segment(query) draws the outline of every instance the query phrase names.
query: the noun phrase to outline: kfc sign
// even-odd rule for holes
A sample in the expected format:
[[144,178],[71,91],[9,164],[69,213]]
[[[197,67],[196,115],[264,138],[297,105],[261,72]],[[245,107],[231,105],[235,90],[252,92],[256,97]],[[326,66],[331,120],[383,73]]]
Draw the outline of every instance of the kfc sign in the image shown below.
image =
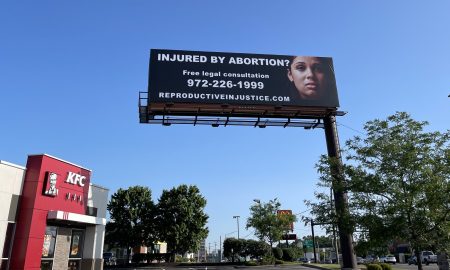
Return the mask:
[[58,190],[56,187],[57,180],[58,176],[57,174],[52,172],[48,172],[46,176],[46,182],[44,186],[45,187],[44,190],[43,194],[47,196],[54,197],[56,197],[58,194]]
[[77,185],[81,187],[82,187],[86,184],[84,182],[86,178],[87,177],[72,172],[68,172],[68,174],[67,178],[65,182],[73,185]]

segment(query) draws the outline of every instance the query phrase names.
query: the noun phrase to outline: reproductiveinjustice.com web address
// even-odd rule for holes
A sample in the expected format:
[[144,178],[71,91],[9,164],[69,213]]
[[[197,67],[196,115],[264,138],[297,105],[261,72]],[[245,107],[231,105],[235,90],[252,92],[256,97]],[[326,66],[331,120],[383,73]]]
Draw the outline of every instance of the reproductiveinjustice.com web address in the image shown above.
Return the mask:
[[265,95],[243,94],[221,94],[199,93],[193,93],[181,92],[177,93],[171,92],[159,92],[158,97],[164,99],[175,99],[198,100],[212,100],[235,101],[252,101],[275,102],[290,102],[290,97],[286,96],[271,96]]

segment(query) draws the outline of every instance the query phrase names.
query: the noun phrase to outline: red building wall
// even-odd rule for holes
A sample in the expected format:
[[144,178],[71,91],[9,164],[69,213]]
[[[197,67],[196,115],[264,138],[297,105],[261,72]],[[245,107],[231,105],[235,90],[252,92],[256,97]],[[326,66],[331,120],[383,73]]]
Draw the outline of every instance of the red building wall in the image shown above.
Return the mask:
[[[40,269],[40,265],[45,231],[47,224],[47,213],[52,210],[69,212],[80,214],[86,214],[86,206],[88,195],[91,171],[78,166],[47,155],[34,155],[28,157],[27,166],[27,170],[24,182],[22,194],[19,205],[19,211],[14,242],[11,257],[11,269]],[[43,195],[49,171],[58,174],[56,185],[58,191],[58,195],[54,197]],[[66,182],[69,172],[78,174],[84,177],[83,186]],[[73,194],[77,194],[77,199],[73,200]],[[68,198],[67,193],[72,195]]]

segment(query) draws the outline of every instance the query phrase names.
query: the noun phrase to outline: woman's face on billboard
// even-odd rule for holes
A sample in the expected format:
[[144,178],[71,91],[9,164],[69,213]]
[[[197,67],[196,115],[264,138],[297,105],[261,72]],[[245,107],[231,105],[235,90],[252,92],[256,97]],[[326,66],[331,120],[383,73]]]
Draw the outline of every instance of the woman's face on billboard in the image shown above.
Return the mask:
[[326,88],[326,78],[325,70],[326,68],[320,58],[316,57],[297,56],[293,60],[288,70],[288,77],[291,82],[293,82],[299,94],[302,99],[316,99],[322,96],[323,93]]

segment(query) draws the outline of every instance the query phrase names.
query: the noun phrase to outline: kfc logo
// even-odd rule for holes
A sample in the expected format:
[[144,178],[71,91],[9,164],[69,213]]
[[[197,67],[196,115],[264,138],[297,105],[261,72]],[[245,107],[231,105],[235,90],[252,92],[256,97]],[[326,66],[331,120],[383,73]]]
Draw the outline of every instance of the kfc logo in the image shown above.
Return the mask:
[[86,178],[87,177],[77,174],[77,173],[69,172],[67,178],[65,182],[74,185],[80,185],[78,186],[82,187],[86,184],[84,182]]
[[44,195],[55,197],[58,195],[58,190],[56,187],[57,179],[58,175],[56,173],[50,172],[49,171],[47,178],[47,183],[46,188],[44,192]]

